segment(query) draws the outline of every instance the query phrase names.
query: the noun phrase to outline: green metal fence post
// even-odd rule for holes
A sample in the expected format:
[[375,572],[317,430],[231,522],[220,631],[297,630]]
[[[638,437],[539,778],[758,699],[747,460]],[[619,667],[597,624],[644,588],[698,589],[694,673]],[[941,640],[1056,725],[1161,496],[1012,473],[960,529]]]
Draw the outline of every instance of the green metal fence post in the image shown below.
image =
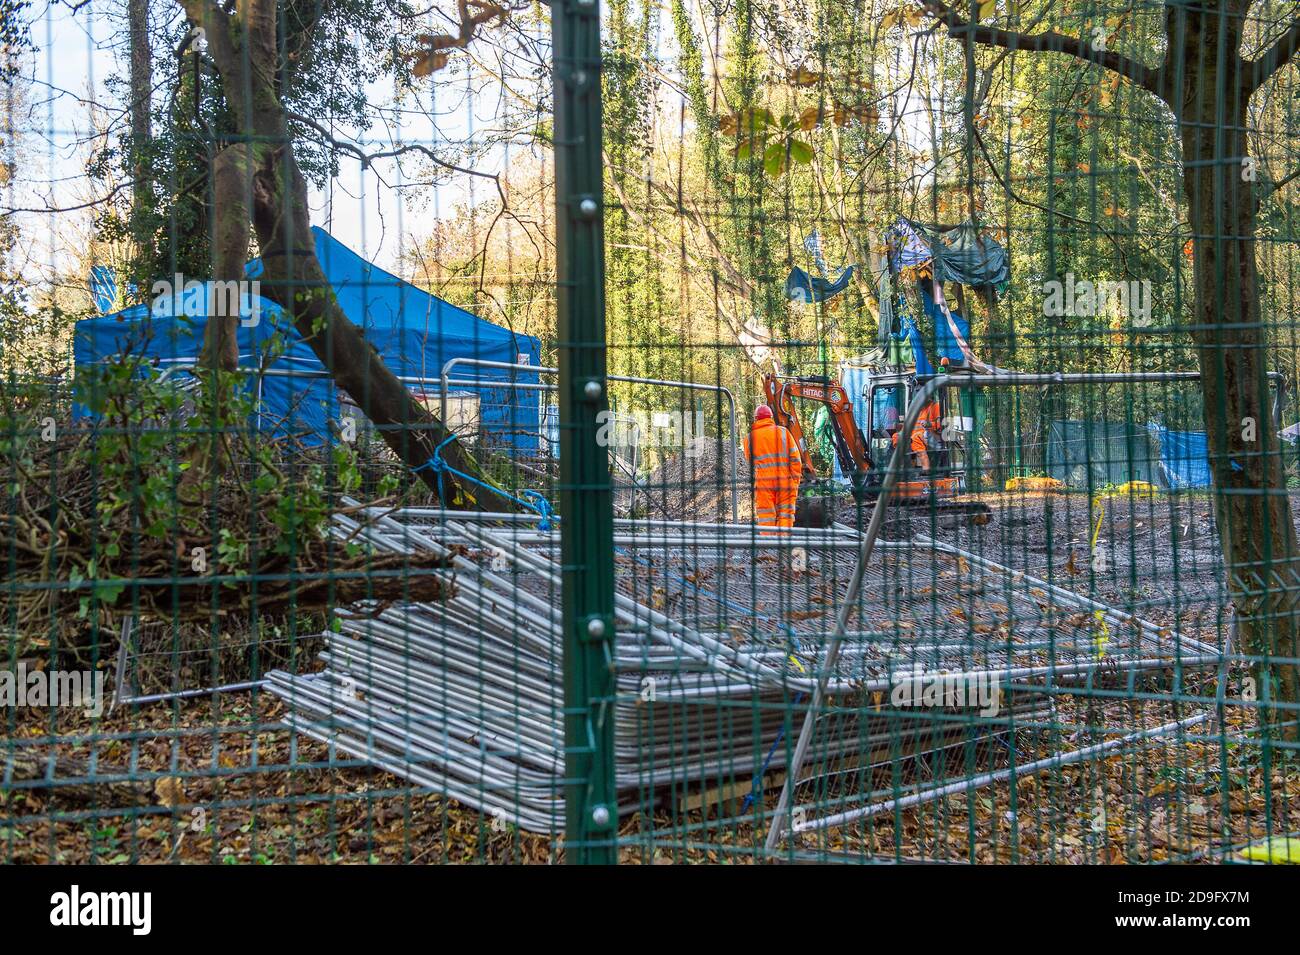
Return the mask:
[[600,21],[598,0],[558,0],[552,6],[554,64],[559,398],[561,429],[561,479],[559,499],[562,526],[564,661],[566,752],[566,857],[571,862],[600,864],[616,862],[617,817],[613,759],[615,674],[613,660],[613,517],[607,450],[597,442],[599,413],[607,407],[604,298]]

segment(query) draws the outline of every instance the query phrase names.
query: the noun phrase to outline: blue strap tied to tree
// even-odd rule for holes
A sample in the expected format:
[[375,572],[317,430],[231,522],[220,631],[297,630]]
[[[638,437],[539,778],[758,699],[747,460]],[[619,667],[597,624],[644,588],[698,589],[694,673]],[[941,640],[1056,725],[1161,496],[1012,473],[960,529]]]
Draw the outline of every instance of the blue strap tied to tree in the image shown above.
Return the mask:
[[411,469],[417,473],[426,469],[431,469],[437,477],[439,498],[446,499],[443,477],[444,473],[449,472],[457,477],[474,485],[488,489],[507,498],[518,505],[539,515],[541,519],[538,526],[540,530],[550,530],[558,520],[548,500],[539,491],[527,490],[521,492],[522,497],[516,497],[471,475],[450,466],[442,457],[442,449],[455,439],[456,435],[451,435],[435,447],[433,454],[428,461]]

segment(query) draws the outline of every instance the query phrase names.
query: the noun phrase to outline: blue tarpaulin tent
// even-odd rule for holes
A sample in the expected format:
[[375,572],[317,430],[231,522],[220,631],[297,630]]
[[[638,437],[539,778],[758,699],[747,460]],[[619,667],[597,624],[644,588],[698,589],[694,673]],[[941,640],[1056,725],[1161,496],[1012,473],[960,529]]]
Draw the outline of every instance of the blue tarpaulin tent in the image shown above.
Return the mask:
[[[416,391],[438,392],[437,380],[445,363],[455,357],[535,365],[541,363],[538,339],[509,331],[430,294],[373,265],[319,228],[313,228],[316,254],[344,313],[359,326],[394,374],[428,379],[428,385],[411,385]],[[78,322],[74,342],[74,361],[79,368],[128,352],[156,360],[155,368],[193,363],[200,353],[207,313],[206,288],[200,286],[189,293]],[[337,395],[330,381],[305,375],[301,377],[265,376],[257,384],[260,396],[256,425],[276,433],[295,433],[307,444],[322,444],[329,434],[328,421],[338,415]],[[267,367],[308,373],[324,371],[321,363],[274,303],[251,294],[241,298],[238,340],[241,367],[257,367],[273,341],[284,353]],[[535,454],[540,417],[537,390],[486,386],[464,389],[478,394],[481,428],[494,445]],[[536,373],[460,365],[452,370],[452,377],[536,384]],[[260,275],[260,262],[249,263],[248,275]]]

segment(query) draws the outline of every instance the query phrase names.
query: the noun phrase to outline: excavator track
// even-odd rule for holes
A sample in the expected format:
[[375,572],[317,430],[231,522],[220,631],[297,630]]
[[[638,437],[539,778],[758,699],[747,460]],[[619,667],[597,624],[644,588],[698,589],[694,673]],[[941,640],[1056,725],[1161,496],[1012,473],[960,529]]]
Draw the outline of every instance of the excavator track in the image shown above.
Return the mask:
[[[861,522],[864,527],[875,507],[875,496],[864,495],[860,503],[851,496],[810,494],[798,497],[796,508],[795,527],[826,527],[838,522],[854,526]],[[904,495],[893,498],[890,509],[896,509],[900,516],[920,516],[918,512],[935,515],[936,519],[951,518],[964,518],[965,522],[973,526],[987,525],[992,519],[992,510],[984,502],[955,500],[931,496]]]

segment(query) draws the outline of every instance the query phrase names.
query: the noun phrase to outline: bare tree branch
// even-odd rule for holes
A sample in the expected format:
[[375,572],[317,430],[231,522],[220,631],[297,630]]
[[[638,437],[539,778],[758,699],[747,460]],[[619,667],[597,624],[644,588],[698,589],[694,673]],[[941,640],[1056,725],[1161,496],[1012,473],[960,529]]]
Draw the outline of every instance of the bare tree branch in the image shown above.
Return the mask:
[[1300,177],[1300,167],[1298,167],[1279,180],[1275,181],[1267,190],[1262,193],[1261,199],[1265,199],[1273,195],[1281,190],[1291,182]]
[[414,152],[424,156],[437,165],[448,170],[490,180],[494,183],[504,207],[507,203],[507,198],[504,192],[498,175],[456,165],[443,159],[423,144],[408,144],[390,150],[368,153],[353,143],[340,139],[334,135],[320,123],[304,115],[286,111],[286,118],[307,126],[324,138],[329,146],[349,154],[367,166],[378,160],[399,157],[404,154]]
[[1081,39],[1054,31],[1029,34],[972,24],[940,0],[922,0],[923,8],[947,27],[950,36],[957,38],[968,36],[972,41],[986,46],[1028,51],[1064,53],[1091,64],[1101,66],[1128,79],[1165,100],[1165,81],[1163,69],[1152,69],[1137,61],[1116,52],[1097,48]]
[[1242,79],[1247,92],[1252,92],[1260,87],[1278,70],[1285,66],[1300,48],[1300,17],[1297,17],[1286,31],[1275,43],[1256,59],[1245,63]]

